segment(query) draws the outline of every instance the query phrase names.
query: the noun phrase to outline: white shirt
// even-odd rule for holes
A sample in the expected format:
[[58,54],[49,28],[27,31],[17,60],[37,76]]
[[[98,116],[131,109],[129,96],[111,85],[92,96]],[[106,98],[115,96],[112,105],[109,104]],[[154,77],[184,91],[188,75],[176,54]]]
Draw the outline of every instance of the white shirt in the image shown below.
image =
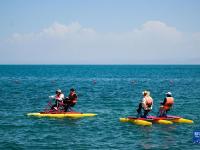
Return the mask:
[[64,98],[64,94],[61,93],[58,97],[58,95],[49,96],[50,99],[54,99],[60,101],[62,101]]

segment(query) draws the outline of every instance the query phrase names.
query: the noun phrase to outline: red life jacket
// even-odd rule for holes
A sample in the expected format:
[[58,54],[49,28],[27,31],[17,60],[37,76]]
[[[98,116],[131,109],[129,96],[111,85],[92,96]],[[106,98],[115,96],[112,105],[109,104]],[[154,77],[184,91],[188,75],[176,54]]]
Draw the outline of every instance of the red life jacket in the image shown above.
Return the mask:
[[174,103],[174,98],[172,97],[166,97],[166,102],[163,106],[163,107],[165,110],[169,110],[172,106]]
[[[76,94],[74,92],[72,95],[71,93],[69,97],[72,103],[77,103],[77,96],[75,97]],[[72,98],[72,99],[71,100],[71,98]]]
[[146,104],[148,107],[152,107],[151,106],[153,102],[152,98],[148,96],[146,96],[145,99],[146,100]]

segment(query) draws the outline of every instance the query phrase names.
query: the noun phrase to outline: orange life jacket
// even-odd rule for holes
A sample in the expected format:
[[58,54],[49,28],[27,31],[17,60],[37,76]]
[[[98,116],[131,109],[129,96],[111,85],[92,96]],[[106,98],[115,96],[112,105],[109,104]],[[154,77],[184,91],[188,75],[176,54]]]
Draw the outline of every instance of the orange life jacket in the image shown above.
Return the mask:
[[163,107],[165,110],[169,110],[172,106],[174,103],[174,98],[172,97],[166,97],[166,102]]
[[151,108],[151,106],[153,102],[152,98],[148,96],[146,98],[145,96],[146,104],[149,108],[150,106]]

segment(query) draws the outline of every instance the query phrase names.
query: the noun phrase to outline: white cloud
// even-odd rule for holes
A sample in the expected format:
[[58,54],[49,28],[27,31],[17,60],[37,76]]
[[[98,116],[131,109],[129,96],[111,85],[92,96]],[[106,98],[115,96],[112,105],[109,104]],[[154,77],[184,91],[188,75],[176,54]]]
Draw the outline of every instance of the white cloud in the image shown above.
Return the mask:
[[200,33],[194,33],[188,34],[178,31],[177,29],[159,21],[148,21],[140,27],[129,32],[119,33],[100,33],[91,28],[82,27],[78,22],[74,22],[68,25],[61,24],[56,22],[49,27],[44,29],[39,32],[26,34],[15,33],[8,40],[0,41],[0,63],[62,63],[66,64],[81,63],[102,63],[121,64],[125,63],[129,64],[136,63],[142,63],[146,64],[151,63],[200,63],[200,54],[199,50],[200,46]]

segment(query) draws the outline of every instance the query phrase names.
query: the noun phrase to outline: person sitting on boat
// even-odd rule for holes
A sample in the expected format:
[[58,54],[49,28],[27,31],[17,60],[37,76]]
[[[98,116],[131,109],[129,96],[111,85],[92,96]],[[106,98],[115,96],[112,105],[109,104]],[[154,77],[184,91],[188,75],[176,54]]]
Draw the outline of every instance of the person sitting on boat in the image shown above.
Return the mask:
[[74,88],[71,88],[70,91],[69,96],[68,94],[68,98],[67,96],[64,101],[65,107],[65,112],[67,112],[70,108],[72,111],[71,107],[75,107],[74,106],[77,102],[77,100],[78,98]]
[[56,95],[50,96],[49,97],[50,99],[54,99],[55,100],[55,104],[51,106],[51,110],[55,109],[56,111],[58,108],[60,103],[63,103],[64,97],[64,95],[60,89],[57,89],[56,91]]
[[[138,114],[138,117],[146,118],[148,114],[152,109],[153,104],[153,100],[150,96],[150,92],[149,91],[145,91],[141,94],[143,94],[143,98],[141,103],[139,105],[137,110]],[[144,113],[142,115],[142,109]]]
[[162,117],[166,117],[168,112],[168,110],[169,112],[172,107],[174,103],[174,98],[172,97],[172,93],[171,92],[167,92],[166,95],[166,97],[165,97],[163,102],[161,103],[159,104],[161,104],[159,112],[159,115],[157,116]]

